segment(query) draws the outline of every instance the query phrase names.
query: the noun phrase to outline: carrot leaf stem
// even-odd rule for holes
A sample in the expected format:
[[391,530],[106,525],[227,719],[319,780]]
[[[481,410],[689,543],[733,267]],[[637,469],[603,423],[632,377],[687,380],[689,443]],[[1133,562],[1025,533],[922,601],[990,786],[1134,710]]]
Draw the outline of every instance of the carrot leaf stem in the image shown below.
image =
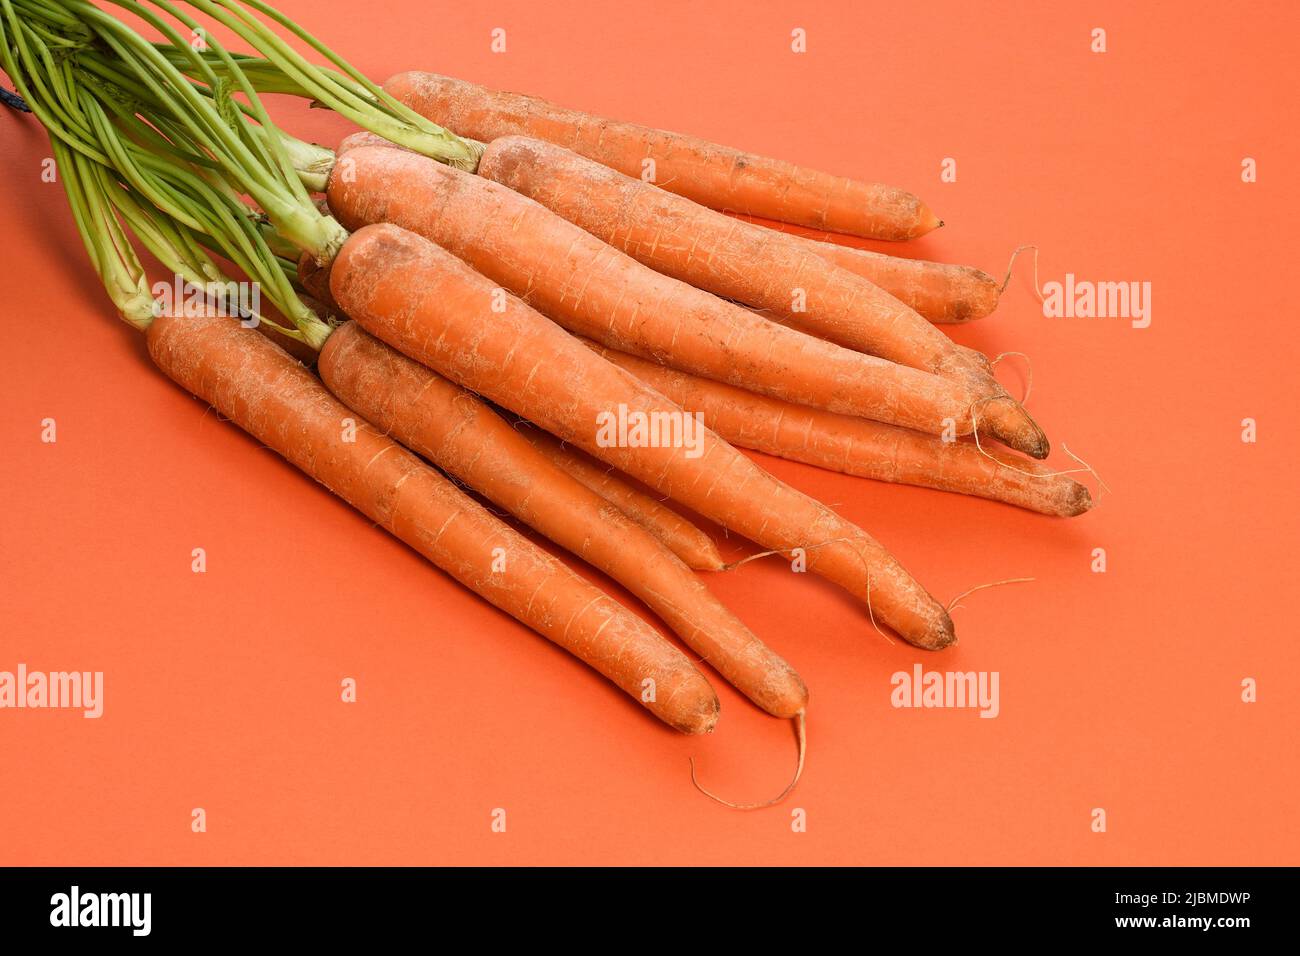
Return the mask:
[[[303,95],[339,113],[358,125],[403,146],[457,168],[475,171],[483,148],[482,144],[455,135],[402,104],[324,44],[277,9],[259,0],[250,0],[246,5],[233,0],[190,0],[190,4],[238,34],[269,61],[257,69],[257,75],[273,85],[264,89]],[[343,73],[313,65],[250,11],[249,7],[284,28],[339,68]],[[247,59],[241,65],[250,65]]]
[[[73,58],[94,68],[98,59],[101,74],[116,71],[119,81],[114,87],[131,93],[133,111],[147,113],[151,124],[182,148],[222,166],[230,178],[263,209],[284,237],[323,263],[331,260],[348,235],[342,226],[316,208],[256,91],[233,58],[214,39],[205,38],[206,56],[201,56],[168,18],[136,0],[110,0],[115,6],[136,15],[165,36],[178,57],[186,57],[192,70],[209,85],[204,92],[151,43],[124,23],[86,0],[56,0],[57,5],[77,16],[94,36],[94,48],[73,52]],[[197,21],[164,0],[150,0],[152,4],[195,34],[201,29]],[[220,75],[211,66],[214,57],[224,68]],[[239,105],[232,97],[241,93],[247,102]],[[244,122],[240,114],[247,114],[255,123]]]
[[50,137],[54,158],[77,225],[93,267],[122,318],[137,329],[145,330],[154,318],[154,301],[150,293],[143,267],[126,237],[111,205],[88,170],[90,161],[68,147],[56,137]]

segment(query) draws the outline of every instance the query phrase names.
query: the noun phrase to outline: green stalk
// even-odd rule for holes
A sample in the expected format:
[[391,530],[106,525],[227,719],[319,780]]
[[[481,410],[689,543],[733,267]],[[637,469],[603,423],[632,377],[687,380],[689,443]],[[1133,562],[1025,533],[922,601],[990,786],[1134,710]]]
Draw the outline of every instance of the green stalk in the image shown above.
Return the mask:
[[268,222],[260,221],[255,224],[268,247],[277,258],[286,260],[291,263],[293,276],[297,277],[297,270],[298,250],[280,236]]
[[49,69],[43,41],[19,18],[13,0],[0,0],[0,64],[9,76],[16,90],[49,133],[71,148],[98,162],[106,162],[106,156],[95,146],[93,134],[76,109],[46,84]]
[[[278,135],[288,155],[292,166],[299,180],[309,191],[318,193],[325,192],[329,175],[334,165],[336,157],[333,151],[321,146],[307,142],[280,131]],[[263,137],[272,135],[264,127],[254,127],[255,136]]]
[[[182,158],[191,164],[213,167],[218,165],[206,155],[180,149],[175,143],[185,139],[183,131],[162,112],[163,106],[151,97],[150,91],[112,62],[100,56],[80,56],[77,67],[106,84],[105,90],[118,89],[150,109],[151,120],[167,135],[169,148],[183,154]],[[335,160],[333,150],[301,140],[279,129],[274,133],[259,124],[251,127],[251,133],[270,149],[268,137],[277,135],[299,180],[309,192],[323,192]],[[168,44],[154,44],[174,65],[189,61]],[[163,138],[156,129],[144,123],[138,123],[139,134],[162,143]],[[249,64],[267,64],[258,58],[236,56],[245,70]],[[215,97],[215,90],[195,82],[194,88],[203,95]],[[246,104],[230,100],[243,113],[251,117],[254,111]],[[230,76],[218,61],[213,64],[222,80]],[[253,83],[261,92],[267,92],[259,80]],[[261,72],[268,74],[279,72],[271,65],[271,70]]]
[[[483,148],[481,144],[460,137],[433,123],[390,96],[328,47],[275,8],[258,0],[250,0],[249,6],[267,18],[283,27],[337,66],[352,82],[345,82],[336,72],[312,66],[274,31],[236,0],[190,0],[190,4],[233,31],[276,66],[288,80],[321,104],[341,114],[360,126],[403,146],[458,168],[475,171]],[[160,6],[165,0],[150,0]]]
[[229,294],[231,281],[220,269],[186,227],[140,201],[131,191],[118,185],[107,168],[95,165],[94,170],[100,190],[110,199],[122,219],[144,246],[169,270],[189,286],[203,289],[208,298],[216,300],[228,314],[256,324],[265,324],[281,333],[301,340],[303,336],[294,329],[287,328],[263,316],[260,312],[246,313],[240,309],[237,298]]
[[89,170],[91,162],[66,146],[56,137],[50,139],[56,164],[78,228],[94,268],[119,314],[127,323],[140,330],[147,329],[154,318],[154,301],[147,284],[145,273],[112,208]]
[[[26,0],[0,0],[0,60],[39,120],[48,123],[57,164],[79,230],[96,271],[123,319],[144,330],[156,314],[146,275],[126,233],[126,228],[181,281],[202,289],[236,315],[239,311],[229,293],[234,287],[204,247],[230,259],[293,323],[292,329],[255,315],[282,333],[319,349],[332,330],[297,296],[296,257],[277,254],[266,240],[274,234],[244,202],[226,154],[213,157],[206,149],[241,136],[249,140],[248,154],[259,156],[258,172],[274,183],[274,168],[265,161],[274,150],[285,155],[291,185],[282,192],[300,197],[293,202],[323,220],[293,171],[293,160],[319,162],[320,155],[281,144],[270,127],[253,127],[234,109],[227,89],[223,107],[220,87],[231,83],[220,79],[212,97],[190,91],[210,111],[205,116],[177,116],[159,90],[150,64],[135,59],[132,41],[106,43],[117,55],[59,36],[68,23],[49,23],[36,14],[26,23],[17,15]],[[197,132],[201,153],[185,147],[188,134]],[[216,123],[225,133],[213,139],[203,125]],[[277,244],[280,253],[288,252],[282,237]],[[82,10],[81,0],[69,4]]]
[[[65,8],[77,14],[107,48],[108,53],[146,92],[150,114],[165,117],[176,131],[183,130],[195,150],[210,155],[266,213],[285,237],[323,263],[331,259],[347,236],[339,224],[316,209],[297,176],[289,156],[276,135],[255,136],[250,125],[241,121],[230,95],[233,90],[244,93],[255,119],[273,133],[275,129],[255,90],[221,45],[210,40],[211,51],[224,62],[231,79],[223,82],[167,20],[134,0],[112,0],[115,5],[138,15],[165,35],[181,53],[189,52],[191,63],[213,86],[212,96],[205,96],[150,43],[116,19],[84,0],[59,0]],[[193,30],[199,24],[163,1],[154,3]]]
[[[259,92],[281,94],[311,99],[310,92],[291,78],[276,64],[262,57],[244,54],[232,53],[231,57]],[[343,85],[361,100],[377,102],[376,98],[349,78],[326,67],[311,65],[312,71],[319,75],[328,75],[332,82]],[[197,80],[201,73],[192,69],[189,57],[169,44],[155,44],[161,54],[169,59],[180,71]],[[208,62],[208,66],[220,75],[228,75],[224,62],[198,51]]]

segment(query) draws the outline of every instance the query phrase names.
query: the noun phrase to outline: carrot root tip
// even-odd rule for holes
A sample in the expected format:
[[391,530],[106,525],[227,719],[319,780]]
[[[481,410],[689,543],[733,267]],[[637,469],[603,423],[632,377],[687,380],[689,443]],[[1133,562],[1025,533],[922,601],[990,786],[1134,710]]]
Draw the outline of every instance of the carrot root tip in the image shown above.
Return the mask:
[[1034,582],[1036,578],[1030,577],[1021,577],[1017,578],[1007,579],[973,586],[962,592],[952,599],[947,606],[946,610],[951,612],[962,606],[957,603],[963,598],[978,591],[1010,584]]
[[798,746],[798,760],[794,776],[782,792],[770,800],[758,803],[740,804],[725,799],[712,792],[699,783],[696,771],[694,757],[689,758],[692,784],[703,794],[718,803],[735,810],[755,810],[769,808],[782,802],[793,790],[800,780],[805,765],[806,745],[806,715],[804,709],[795,714],[796,731]]
[[1082,514],[1092,509],[1095,503],[1087,486],[1076,481],[1070,490],[1070,494],[1065,507],[1065,516],[1070,517]]

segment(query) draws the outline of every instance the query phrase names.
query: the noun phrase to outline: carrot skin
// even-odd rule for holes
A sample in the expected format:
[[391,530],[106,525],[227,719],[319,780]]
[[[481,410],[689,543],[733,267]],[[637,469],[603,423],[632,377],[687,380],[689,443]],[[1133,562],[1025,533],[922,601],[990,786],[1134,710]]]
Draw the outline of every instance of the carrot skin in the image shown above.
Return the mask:
[[663,188],[715,209],[730,210],[834,232],[890,240],[914,239],[942,224],[936,215],[914,195],[895,187],[844,178],[683,135],[565,109],[535,97],[491,90],[460,80],[420,71],[396,74],[383,85],[386,91],[424,116],[459,133],[485,142],[516,133],[550,141],[632,177],[642,177],[647,159],[654,163],[654,178]]
[[[997,309],[1002,289],[995,278],[975,267],[886,254],[825,239],[793,229],[787,224],[729,213],[743,222],[778,232],[798,242],[837,266],[848,270],[871,282],[934,324],[961,324],[988,316]],[[367,142],[387,142],[377,137]]]
[[347,175],[333,174],[327,184],[331,211],[347,228],[388,221],[418,233],[440,245],[573,332],[665,364],[798,403],[904,425],[938,435],[951,428],[964,435],[972,428],[970,411],[978,396],[964,384],[853,351],[787,328],[653,270],[505,186],[405,151],[361,146],[345,154]]
[[931,322],[941,324],[961,324],[988,316],[997,308],[1001,291],[996,279],[981,270],[968,266],[890,256],[863,249],[791,236],[812,244],[813,251],[827,260],[872,282]]
[[1090,509],[1092,502],[1086,486],[1037,462],[964,442],[947,442],[906,429],[791,404],[690,375],[588,342],[593,351],[632,373],[688,411],[703,413],[705,425],[734,445],[852,475],[984,497],[1053,516],[1076,516]]
[[413,233],[386,223],[359,229],[344,245],[331,270],[331,290],[344,311],[371,333],[422,364],[534,422],[708,518],[773,550],[805,549],[808,569],[825,576],[867,602],[873,616],[919,647],[940,648],[955,640],[948,613],[869,535],[818,502],[777,480],[707,429],[702,429],[698,459],[671,447],[612,448],[596,442],[597,422],[620,406],[645,419],[681,410],[630,374],[593,354],[587,347],[513,296],[500,297],[494,284],[448,252]]
[[725,562],[713,541],[702,531],[675,511],[629,485],[611,471],[608,466],[596,462],[582,452],[566,447],[547,432],[524,425],[519,426],[520,434],[556,466],[626,514],[658,539],[690,567],[697,570],[719,571],[725,568]]
[[[690,661],[644,622],[462,494],[451,483],[336,400],[310,372],[263,337],[227,318],[176,318],[160,316],[147,329],[149,355],[163,372],[485,599],[589,664],[633,697],[642,701],[643,679],[655,680],[656,701],[642,703],[658,717],[686,733],[709,733],[717,719],[718,703],[712,688]],[[507,571],[492,571],[494,548],[505,555]],[[356,420],[355,441],[344,441],[347,419]]]
[[304,252],[300,257],[298,263],[298,277],[303,286],[312,297],[325,305],[333,312],[337,313],[341,311],[333,300],[329,287],[329,279],[328,264],[321,264],[309,253]]
[[[983,356],[958,346],[909,307],[860,276],[832,264],[795,237],[719,213],[541,140],[511,135],[491,142],[480,160],[479,173],[525,195],[649,267],[719,296],[756,307],[783,323],[849,349],[873,355],[965,385],[979,401],[979,421],[999,440],[1038,459],[1049,453],[1046,437],[1024,410],[999,386]],[[915,427],[912,423],[890,419],[891,423]],[[839,407],[829,409],[862,415]]]
[[807,690],[798,674],[717,600],[689,568],[632,519],[554,465],[523,436],[473,394],[409,359],[349,321],[331,335],[320,354],[320,374],[331,391],[351,408],[534,529],[611,576],[654,610],[685,642],[755,703],[777,717],[792,717],[807,706]]
[[722,297],[768,310],[843,345],[918,369],[940,371],[952,350],[951,341],[892,297],[857,276],[838,270],[787,234],[757,226],[717,212],[547,142],[515,135],[491,141],[480,162],[479,174],[523,194],[651,268]]
[[339,143],[335,151],[336,159],[343,156],[348,152],[353,149],[369,146],[375,146],[398,149],[407,149],[402,146],[368,130],[359,130],[343,138]]

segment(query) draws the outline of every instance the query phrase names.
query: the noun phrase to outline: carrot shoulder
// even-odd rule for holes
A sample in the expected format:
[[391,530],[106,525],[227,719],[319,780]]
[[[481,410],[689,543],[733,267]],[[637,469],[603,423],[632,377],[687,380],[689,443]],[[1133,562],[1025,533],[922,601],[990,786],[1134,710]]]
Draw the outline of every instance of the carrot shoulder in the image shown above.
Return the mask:
[[593,354],[585,345],[443,249],[400,227],[382,224],[362,228],[349,239],[331,268],[331,290],[345,312],[372,334],[430,368],[534,422],[708,518],[773,550],[805,549],[808,569],[826,576],[867,602],[873,616],[916,645],[937,649],[951,643],[955,636],[947,613],[873,538],[823,505],[777,480],[707,429],[701,429],[695,457],[681,447],[617,447],[597,441],[598,423],[617,410],[649,420],[681,410],[632,375]]
[[430,120],[484,142],[506,135],[520,134],[548,140],[631,176],[640,177],[652,169],[654,181],[703,205],[841,233],[891,240],[912,239],[942,224],[919,198],[896,187],[844,178],[684,135],[566,109],[532,96],[491,90],[465,81],[429,73],[409,72],[396,75],[383,84],[386,91]]
[[704,379],[589,343],[598,354],[632,373],[688,411],[703,413],[705,424],[731,444],[857,476],[979,496],[1055,516],[1075,516],[1092,506],[1086,486],[1037,462],[1000,452],[980,449],[970,442],[947,442],[906,429],[798,406]]
[[859,275],[837,266],[810,249],[804,240],[729,217],[541,140],[512,136],[490,142],[480,161],[479,173],[525,195],[652,268],[716,295],[762,309],[777,320],[848,348],[960,382],[975,391],[981,424],[1000,440],[1035,457],[1047,456],[1047,438],[1024,410],[999,387],[984,356],[957,345],[910,308]]
[[954,426],[959,433],[969,432],[976,395],[967,385],[844,348],[783,326],[656,271],[505,186],[408,152],[375,147],[348,150],[328,182],[330,209],[349,229],[376,222],[393,222],[433,240],[573,332],[665,364],[801,404],[908,426],[937,435]]
[[[639,618],[474,503],[430,467],[362,420],[353,432],[344,425],[357,414],[339,402],[305,368],[261,335],[226,318],[175,318],[159,316],[146,332],[149,354],[163,372],[485,599],[589,664],[669,724],[687,733],[709,733],[717,719],[718,701],[710,685],[685,656]],[[654,681],[654,700],[646,700],[645,681]]]
[[319,368],[326,385],[347,404],[406,445],[539,532],[611,576],[654,610],[685,642],[759,706],[778,717],[793,717],[805,708],[808,694],[798,675],[710,593],[697,576],[645,529],[552,463],[478,397],[410,359],[348,321],[331,335],[321,352]]

